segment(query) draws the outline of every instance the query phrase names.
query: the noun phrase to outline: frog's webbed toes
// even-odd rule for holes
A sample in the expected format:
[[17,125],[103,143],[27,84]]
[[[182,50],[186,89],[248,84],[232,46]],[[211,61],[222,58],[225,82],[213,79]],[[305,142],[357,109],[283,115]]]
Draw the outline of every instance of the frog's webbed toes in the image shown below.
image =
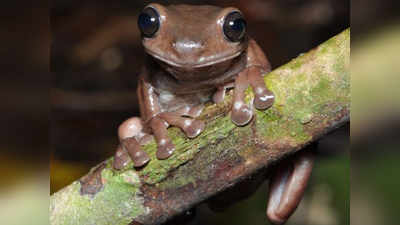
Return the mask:
[[126,150],[128,153],[134,164],[134,167],[140,167],[145,165],[150,159],[147,153],[141,149],[141,147],[139,143],[134,136],[130,138],[127,138],[122,141],[121,144],[122,148]]
[[252,107],[249,106],[242,101],[237,101],[233,103],[233,105],[231,115],[231,119],[233,123],[234,123],[238,126],[243,126],[249,123],[251,120],[253,116],[253,114]]

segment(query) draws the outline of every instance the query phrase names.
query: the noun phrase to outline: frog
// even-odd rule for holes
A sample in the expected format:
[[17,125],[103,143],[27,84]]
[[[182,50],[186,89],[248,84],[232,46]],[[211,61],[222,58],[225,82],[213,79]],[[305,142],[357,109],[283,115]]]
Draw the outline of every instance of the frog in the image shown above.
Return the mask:
[[[246,31],[247,23],[239,9],[231,7],[223,8],[207,5],[200,6],[184,5],[176,5],[164,6],[153,3],[145,7],[138,18],[138,26],[141,32],[143,46],[146,53],[145,64],[138,78],[137,96],[138,95],[141,118],[133,118],[126,121],[119,127],[119,137],[123,146],[128,152],[136,167],[143,167],[151,158],[139,147],[148,140],[148,134],[153,134],[157,144],[157,158],[161,160],[169,158],[176,148],[167,134],[167,127],[172,126],[178,127],[190,138],[195,138],[204,130],[204,122],[199,120],[195,119],[202,111],[206,102],[211,101],[218,103],[223,101],[226,91],[230,88],[234,88],[231,116],[232,122],[239,126],[243,126],[249,123],[253,116],[253,105],[260,110],[268,109],[274,103],[274,95],[266,86],[263,78],[271,69],[270,63],[258,44],[248,36]],[[245,101],[245,92],[249,85],[255,90],[254,100],[249,105]]]
[[[158,160],[168,159],[175,152],[175,147],[168,135],[167,130],[170,126],[179,127],[188,138],[195,138],[202,133],[205,127],[205,122],[197,119],[207,102],[222,103],[228,90],[233,89],[230,119],[237,126],[246,126],[252,120],[255,110],[267,110],[274,104],[275,96],[265,83],[264,78],[271,70],[271,65],[266,55],[259,45],[247,34],[247,23],[243,14],[237,7],[220,7],[208,5],[169,5],[165,6],[157,3],[151,3],[144,7],[138,18],[138,24],[145,53],[145,61],[138,78],[137,94],[139,101],[140,117],[132,117],[123,122],[118,129],[118,136],[120,143],[115,153],[113,164],[114,169],[119,170],[125,167],[131,159],[135,168],[144,167],[150,160],[150,156],[140,147],[155,139],[157,146],[156,156]],[[293,182],[287,177],[297,177],[284,175],[278,171],[279,176],[271,187],[270,207],[267,213],[270,219],[278,223],[285,221],[288,213],[282,213],[276,202],[283,196],[282,186],[293,187]],[[291,198],[296,199],[285,203],[288,212],[297,207],[297,203],[302,194],[295,188],[290,188],[285,192],[294,193]],[[245,101],[245,93],[250,85],[254,93],[254,98],[249,101]]]

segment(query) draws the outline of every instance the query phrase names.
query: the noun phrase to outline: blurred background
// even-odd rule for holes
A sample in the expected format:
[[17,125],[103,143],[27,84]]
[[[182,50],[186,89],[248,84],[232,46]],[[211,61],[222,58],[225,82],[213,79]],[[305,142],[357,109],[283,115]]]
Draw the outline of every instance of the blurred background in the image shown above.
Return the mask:
[[399,132],[400,128],[400,88],[400,58],[397,54],[400,50],[400,3],[396,1],[359,1],[352,1],[352,29],[351,72],[352,78],[351,147],[351,224],[358,225],[391,224],[399,224],[400,218],[399,212],[400,208],[399,176],[400,170],[399,152],[400,144]]
[[0,66],[1,70],[0,81],[0,122],[1,126],[0,134],[0,224],[18,225],[23,224],[42,225],[48,223],[49,166],[49,80],[50,36],[48,3],[40,1],[34,1],[30,2],[21,0],[15,1],[3,1],[0,9],[1,19],[0,44]]

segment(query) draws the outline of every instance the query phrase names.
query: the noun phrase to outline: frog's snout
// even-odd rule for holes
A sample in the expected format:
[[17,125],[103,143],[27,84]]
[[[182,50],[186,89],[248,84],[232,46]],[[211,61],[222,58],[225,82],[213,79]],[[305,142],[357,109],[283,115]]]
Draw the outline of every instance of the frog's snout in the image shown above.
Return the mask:
[[198,41],[190,40],[182,39],[184,40],[178,40],[174,41],[172,45],[176,52],[180,54],[193,54],[194,52],[198,52],[203,50],[204,48],[205,47],[203,42],[202,41]]

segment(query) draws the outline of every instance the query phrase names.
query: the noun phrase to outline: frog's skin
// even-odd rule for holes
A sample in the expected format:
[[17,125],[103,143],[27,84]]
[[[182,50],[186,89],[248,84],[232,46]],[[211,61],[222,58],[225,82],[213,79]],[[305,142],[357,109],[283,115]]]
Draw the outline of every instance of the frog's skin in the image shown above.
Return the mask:
[[[139,76],[137,92],[140,106],[141,118],[134,117],[127,120],[120,125],[118,132],[120,143],[115,155],[114,168],[119,169],[126,165],[131,157],[135,167],[143,167],[151,158],[140,148],[154,135],[158,148],[156,156],[161,160],[171,156],[175,148],[167,134],[167,127],[172,126],[179,127],[190,138],[196,138],[204,129],[204,122],[195,119],[202,111],[204,103],[211,100],[217,103],[223,101],[226,89],[234,87],[233,102],[231,113],[232,122],[239,126],[243,126],[249,123],[253,115],[253,105],[260,110],[268,109],[274,103],[274,95],[265,85],[263,76],[272,70],[269,61],[257,43],[246,34],[246,26],[240,10],[232,7],[222,8],[211,6],[176,5],[164,6],[157,4],[151,4],[145,7],[139,18],[139,27],[142,33],[142,41],[146,54],[146,62]],[[288,179],[274,178],[276,185],[272,185],[270,206],[267,213],[271,220],[280,223],[285,220],[297,206],[305,186],[290,182],[297,174],[304,175],[308,167],[303,167],[300,174],[296,168]],[[249,105],[244,102],[245,91],[250,84],[255,93],[254,101]],[[285,209],[278,208],[281,196],[285,196],[283,204]],[[301,176],[302,180],[307,180],[309,176]],[[233,22],[233,28],[226,25]],[[291,187],[284,191],[283,186]]]

